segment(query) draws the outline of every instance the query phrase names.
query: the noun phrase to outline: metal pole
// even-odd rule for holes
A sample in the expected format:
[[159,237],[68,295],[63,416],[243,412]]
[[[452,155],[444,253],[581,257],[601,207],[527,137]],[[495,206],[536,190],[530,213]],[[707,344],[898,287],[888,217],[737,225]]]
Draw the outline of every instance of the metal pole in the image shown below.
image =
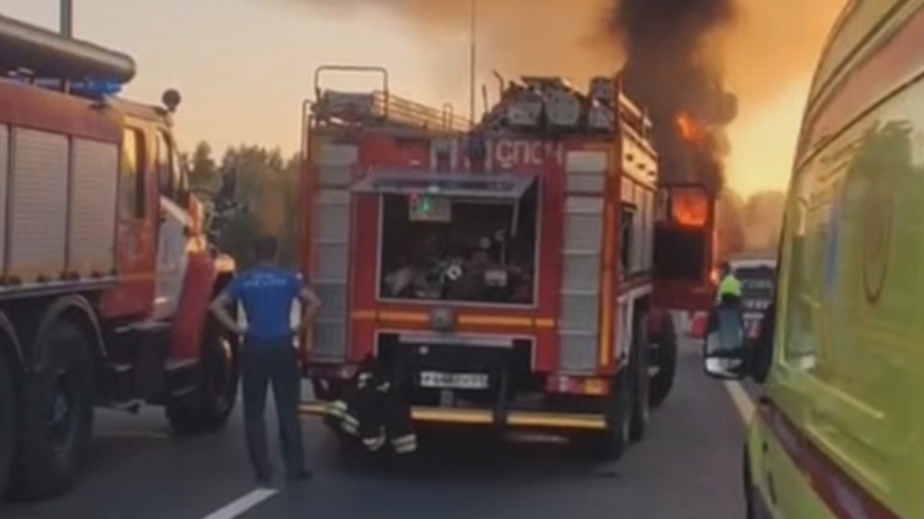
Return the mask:
[[64,36],[69,38],[73,37],[73,0],[60,0],[60,33]]
[[476,98],[476,62],[477,56],[476,52],[477,46],[477,32],[476,18],[477,14],[476,10],[477,0],[471,0],[470,5],[470,68],[469,72],[470,78],[470,113],[469,118],[472,124],[475,124]]

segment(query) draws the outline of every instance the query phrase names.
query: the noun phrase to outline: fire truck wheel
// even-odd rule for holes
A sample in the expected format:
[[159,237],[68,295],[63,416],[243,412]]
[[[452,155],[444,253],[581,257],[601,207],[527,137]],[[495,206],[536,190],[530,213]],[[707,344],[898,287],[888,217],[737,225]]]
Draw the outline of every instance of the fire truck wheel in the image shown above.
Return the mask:
[[632,379],[627,370],[613,379],[610,395],[607,399],[605,411],[608,426],[602,431],[575,433],[571,438],[572,445],[577,448],[580,453],[587,456],[595,461],[616,461],[625,453],[631,442],[631,419],[634,393]]
[[26,380],[23,386],[21,433],[14,464],[13,487],[14,497],[30,500],[38,500],[58,495],[70,489],[87,448],[93,424],[94,410],[94,361],[90,344],[85,335],[78,327],[61,319],[47,329],[38,346],[43,353],[43,369]]
[[5,494],[6,486],[12,463],[15,431],[18,418],[11,370],[4,355],[0,352],[0,500]]
[[650,403],[652,408],[656,408],[662,405],[672,390],[676,373],[678,352],[677,347],[677,339],[672,318],[665,317],[661,332],[655,340],[656,347],[655,364],[657,369],[651,377],[650,392]]
[[645,325],[647,319],[643,317],[637,323],[634,330],[632,360],[630,366],[630,370],[633,386],[633,392],[630,435],[632,441],[639,441],[644,436],[650,413],[650,393],[651,379],[649,375],[649,363],[650,351],[648,343],[648,334]]
[[166,409],[166,415],[174,431],[180,434],[194,434],[210,432],[220,429],[225,425],[235,406],[240,378],[239,359],[239,350],[236,339],[224,332],[216,320],[210,317],[206,323],[202,356],[200,360],[198,385],[195,392],[191,395],[168,405]]

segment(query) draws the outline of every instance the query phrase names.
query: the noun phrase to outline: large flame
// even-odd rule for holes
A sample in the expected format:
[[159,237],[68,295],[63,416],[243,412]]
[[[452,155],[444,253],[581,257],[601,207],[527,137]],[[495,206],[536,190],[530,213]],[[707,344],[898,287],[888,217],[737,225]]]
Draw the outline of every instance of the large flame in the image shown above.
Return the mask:
[[703,193],[696,189],[674,189],[671,193],[671,215],[674,222],[683,227],[703,227],[708,223],[709,215],[709,200]]

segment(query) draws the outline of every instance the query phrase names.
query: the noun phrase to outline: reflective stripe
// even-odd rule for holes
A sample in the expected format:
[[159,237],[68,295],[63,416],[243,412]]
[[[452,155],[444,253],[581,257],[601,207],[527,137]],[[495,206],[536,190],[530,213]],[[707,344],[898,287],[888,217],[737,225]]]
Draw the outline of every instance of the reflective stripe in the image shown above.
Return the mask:
[[363,438],[363,444],[371,451],[376,451],[380,449],[385,443],[386,439],[384,434],[379,434],[381,435],[371,438]]
[[391,443],[393,448],[396,453],[403,454],[414,452],[417,448],[416,434],[409,434],[392,439]]
[[348,434],[354,436],[358,435],[358,425],[346,421],[340,424],[342,430]]
[[826,505],[834,517],[841,519],[899,519],[898,514],[847,474],[838,463],[822,450],[793,423],[785,413],[771,400],[760,408],[762,421],[771,431],[778,444],[797,466],[804,477],[804,481]]

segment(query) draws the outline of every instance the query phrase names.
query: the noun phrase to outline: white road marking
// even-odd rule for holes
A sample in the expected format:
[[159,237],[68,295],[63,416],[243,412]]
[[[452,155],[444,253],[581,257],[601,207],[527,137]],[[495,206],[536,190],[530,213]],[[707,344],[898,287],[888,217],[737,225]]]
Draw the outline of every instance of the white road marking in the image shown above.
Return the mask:
[[241,516],[246,512],[279,493],[273,489],[260,489],[256,489],[242,496],[221,508],[204,517],[203,519],[234,519]]
[[755,413],[755,405],[750,397],[739,382],[735,381],[725,381],[724,384],[741,418],[748,424]]

